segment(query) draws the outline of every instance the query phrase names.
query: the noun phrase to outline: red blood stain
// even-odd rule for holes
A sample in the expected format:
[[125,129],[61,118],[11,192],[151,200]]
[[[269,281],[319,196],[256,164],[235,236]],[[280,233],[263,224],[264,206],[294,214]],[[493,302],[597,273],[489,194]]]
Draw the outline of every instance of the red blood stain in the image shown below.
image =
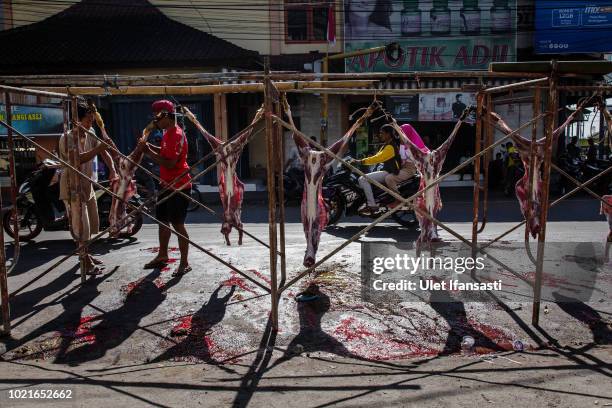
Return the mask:
[[[480,333],[498,346],[498,348],[505,350],[513,350],[513,340],[511,335],[500,328],[477,322],[474,318],[470,317],[467,323],[464,323],[467,329],[472,329]],[[500,350],[492,350],[486,347],[478,346],[478,338],[476,346],[473,351],[480,354],[489,353]]]
[[121,287],[121,292],[126,296],[130,296],[135,294],[138,292],[138,288],[140,288],[145,279],[146,278],[141,278],[137,280]]
[[[569,287],[573,286],[573,284],[569,282],[566,278],[559,277],[545,272],[543,272],[542,277],[542,281],[544,286],[555,288],[559,288],[561,286]],[[530,281],[535,282],[535,278],[536,272],[528,272],[524,277]]]
[[152,281],[143,277],[133,282],[128,283],[128,284],[121,287],[121,292],[127,297],[138,294],[143,285],[147,282],[151,282],[159,289],[163,292],[166,288],[166,284],[162,278],[157,278]]
[[364,358],[378,360],[387,360],[400,359],[417,356],[426,356],[437,355],[440,351],[411,341],[406,341],[386,336],[382,333],[375,333],[367,329],[364,323],[357,322],[356,318],[350,317],[342,320],[339,325],[334,331],[339,340],[343,341],[343,345],[352,353]]
[[212,326],[200,315],[190,315],[178,318],[178,324],[173,327],[171,331],[171,336],[183,338],[180,344],[181,352],[174,359],[179,361],[195,359],[203,359],[205,360],[212,359],[226,363],[234,363],[239,361],[236,357],[241,351],[230,352],[224,349],[211,338],[211,333]]
[[256,294],[256,292],[246,283],[244,279],[240,277],[237,273],[232,271],[231,273],[231,277],[225,281],[221,282],[221,285],[226,286],[236,286],[243,290]]
[[[152,247],[148,248],[142,249],[140,250],[142,251],[153,253],[158,253],[160,248],[158,247]],[[179,252],[179,248],[177,247],[169,247],[168,250],[170,252]]]
[[250,269],[247,271],[252,272],[261,279],[265,281],[266,283],[271,284],[271,282],[270,278],[264,275],[260,272],[254,269]]
[[78,344],[85,343],[90,344],[96,342],[96,337],[91,328],[92,321],[96,319],[99,316],[89,315],[81,318],[79,323],[77,326],[67,327],[59,331],[60,336],[74,339],[74,343]]

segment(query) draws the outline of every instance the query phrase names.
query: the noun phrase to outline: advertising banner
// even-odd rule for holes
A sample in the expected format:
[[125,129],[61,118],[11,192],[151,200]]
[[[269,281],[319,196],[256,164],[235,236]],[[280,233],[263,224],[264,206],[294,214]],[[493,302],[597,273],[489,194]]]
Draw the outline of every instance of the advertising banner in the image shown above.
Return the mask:
[[403,52],[397,61],[392,60],[383,52],[349,58],[346,61],[346,72],[426,71],[469,70],[480,70],[487,69],[490,62],[516,61],[516,0],[406,0],[402,1],[394,0],[361,1],[345,0],[345,48],[347,52],[375,47],[395,42],[399,44]]
[[536,52],[542,54],[552,53],[557,54],[562,53],[607,52],[612,51],[612,44],[609,39],[612,34],[612,0],[562,1],[538,0],[536,4],[536,24],[535,47]]
[[414,121],[418,120],[419,110],[419,95],[410,95],[412,96],[392,97],[388,97],[386,101],[386,106],[396,119],[402,121]]
[[[419,102],[418,121],[457,121],[467,106],[475,105],[475,93],[434,93],[432,94],[422,94],[419,98]],[[468,117],[467,123],[474,123],[474,117]]]
[[[20,132],[27,135],[44,135],[61,134],[63,131],[63,110],[58,107],[47,107],[19,105],[12,105],[12,125]],[[4,104],[0,104],[0,119],[6,121],[6,109]],[[0,135],[7,135],[7,128],[0,126]]]

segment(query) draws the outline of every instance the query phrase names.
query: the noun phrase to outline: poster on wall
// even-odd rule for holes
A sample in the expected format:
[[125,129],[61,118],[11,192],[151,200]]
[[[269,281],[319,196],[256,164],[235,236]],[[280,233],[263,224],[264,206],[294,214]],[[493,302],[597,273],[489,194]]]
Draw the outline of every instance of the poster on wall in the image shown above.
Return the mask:
[[[28,105],[12,105],[12,124],[15,129],[26,135],[57,135],[63,133],[63,110],[58,107],[26,106]],[[0,104],[0,119],[6,122],[6,110],[5,105]],[[1,125],[0,130],[0,135],[7,135],[7,129]]]
[[596,53],[612,51],[612,43],[609,39],[612,35],[612,0],[590,0],[584,1],[566,0],[562,1],[538,0],[536,4],[536,14],[535,21],[536,25],[535,44],[536,53],[543,54],[579,53],[590,52]]
[[403,51],[397,60],[392,60],[383,52],[349,58],[345,62],[347,72],[429,71],[470,70],[485,70],[491,62],[516,61],[516,0],[382,0],[368,1],[344,0],[345,12],[345,51],[349,52],[397,42]]
[[386,108],[392,113],[396,120],[405,121],[411,121],[418,120],[419,106],[419,99],[418,95],[409,95],[411,96],[393,97],[388,97],[386,101]]
[[[476,97],[474,93],[433,93],[431,94],[423,94],[419,95],[419,104],[418,121],[457,121],[467,106],[474,106],[476,103]],[[465,122],[474,123],[475,119],[475,115],[470,115]]]

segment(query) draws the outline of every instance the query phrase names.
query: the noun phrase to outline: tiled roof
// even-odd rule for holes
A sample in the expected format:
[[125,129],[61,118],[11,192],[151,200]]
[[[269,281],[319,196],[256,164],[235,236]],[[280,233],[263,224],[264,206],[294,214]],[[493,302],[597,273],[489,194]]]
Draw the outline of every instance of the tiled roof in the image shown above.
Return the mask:
[[84,73],[115,68],[206,67],[253,68],[259,53],[244,49],[229,42],[171,19],[146,0],[84,0],[40,22],[0,32],[0,43],[4,58],[0,58],[0,73]]

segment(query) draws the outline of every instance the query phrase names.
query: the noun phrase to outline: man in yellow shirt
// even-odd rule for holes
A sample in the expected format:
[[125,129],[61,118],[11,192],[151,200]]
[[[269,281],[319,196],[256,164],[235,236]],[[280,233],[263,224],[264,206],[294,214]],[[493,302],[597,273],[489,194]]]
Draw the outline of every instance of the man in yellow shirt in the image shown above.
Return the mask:
[[[358,164],[371,165],[383,163],[383,170],[369,173],[366,175],[370,178],[384,184],[387,176],[391,174],[395,175],[399,174],[402,164],[399,148],[399,142],[394,130],[391,125],[384,125],[379,132],[379,137],[384,144],[377,154],[356,161]],[[359,178],[360,187],[364,190],[367,201],[367,207],[363,213],[366,214],[374,214],[380,209],[374,198],[371,184],[363,176]]]

